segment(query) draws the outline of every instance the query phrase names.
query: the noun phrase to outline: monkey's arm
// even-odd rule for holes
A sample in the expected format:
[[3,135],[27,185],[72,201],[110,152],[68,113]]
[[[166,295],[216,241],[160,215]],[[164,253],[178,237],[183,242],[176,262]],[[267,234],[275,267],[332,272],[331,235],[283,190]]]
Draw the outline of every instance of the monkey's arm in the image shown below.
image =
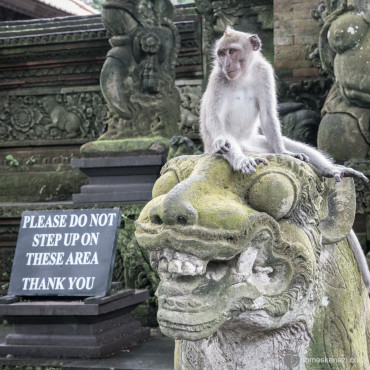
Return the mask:
[[285,154],[290,155],[304,161],[309,161],[309,158],[305,153],[293,152],[286,149],[281,131],[281,125],[278,117],[277,106],[277,100],[275,80],[272,67],[268,63],[264,63],[259,66],[261,79],[261,83],[258,92],[258,103],[260,111],[260,119],[262,132],[266,138],[269,145],[276,154]]
[[210,153],[219,152],[222,154],[226,153],[229,149],[230,145],[226,140],[226,134],[224,125],[219,116],[219,112],[221,103],[220,89],[216,88],[218,77],[216,73],[212,72],[209,81],[207,88],[201,100],[200,111],[200,133],[203,141],[205,153]]

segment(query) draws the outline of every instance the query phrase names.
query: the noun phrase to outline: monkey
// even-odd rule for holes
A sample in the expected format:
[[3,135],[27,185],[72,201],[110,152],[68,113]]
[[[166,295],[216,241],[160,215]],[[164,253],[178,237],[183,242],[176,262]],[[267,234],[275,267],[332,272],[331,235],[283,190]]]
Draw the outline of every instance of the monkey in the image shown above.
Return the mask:
[[[247,174],[253,174],[260,163],[267,165],[268,161],[262,157],[248,157],[246,153],[272,153],[289,155],[310,163],[323,177],[333,177],[338,182],[344,177],[350,176],[359,178],[366,182],[369,181],[365,175],[351,168],[336,164],[327,155],[308,145],[283,137],[277,109],[277,98],[274,71],[272,66],[261,53],[261,41],[257,35],[237,31],[228,26],[222,37],[215,43],[214,52],[214,63],[206,90],[201,100],[200,111],[200,132],[204,147],[204,152],[209,154],[220,153],[230,164],[234,170]],[[355,234],[352,230],[347,237],[355,257],[365,285],[370,293],[370,274],[364,254]],[[258,133],[261,128],[262,134]]]
[[[334,163],[328,156],[308,145],[283,137],[277,109],[277,98],[274,71],[272,66],[261,53],[262,42],[257,35],[237,31],[228,26],[222,37],[215,43],[214,52],[214,65],[208,81],[208,85],[201,100],[200,111],[200,131],[205,153],[221,153],[236,171],[240,171],[246,174],[255,173],[258,163],[268,164],[267,160],[262,157],[249,157],[244,154],[249,152],[285,154],[309,162],[325,177],[334,177],[336,181],[340,181],[343,176],[356,176],[368,183],[367,177],[360,172]],[[259,127],[264,135],[259,134]]]

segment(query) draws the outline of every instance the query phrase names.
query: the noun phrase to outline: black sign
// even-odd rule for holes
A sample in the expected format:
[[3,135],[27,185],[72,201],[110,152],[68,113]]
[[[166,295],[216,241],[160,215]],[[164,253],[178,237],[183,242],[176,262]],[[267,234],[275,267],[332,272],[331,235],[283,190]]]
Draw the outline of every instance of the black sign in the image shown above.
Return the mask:
[[108,290],[112,277],[115,255],[116,245],[121,217],[120,209],[90,209],[88,210],[49,211],[28,211],[23,213],[17,243],[8,294],[19,296],[87,296],[104,295]]

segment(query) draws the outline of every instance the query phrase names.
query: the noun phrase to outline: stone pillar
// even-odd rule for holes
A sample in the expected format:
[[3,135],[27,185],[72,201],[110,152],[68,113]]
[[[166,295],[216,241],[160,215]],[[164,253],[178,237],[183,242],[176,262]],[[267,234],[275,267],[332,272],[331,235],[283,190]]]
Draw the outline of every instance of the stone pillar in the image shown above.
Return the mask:
[[[107,0],[103,5],[102,20],[106,29],[112,36],[109,41],[112,48],[108,53],[101,72],[100,81],[101,89],[109,108],[108,130],[97,140],[81,146],[81,154],[88,159],[82,161],[78,160],[73,161],[72,165],[89,174],[89,187],[82,189],[83,194],[74,196],[75,203],[93,203],[92,199],[108,202],[144,201],[148,199],[148,183],[149,185],[149,198],[154,181],[149,182],[145,177],[146,173],[134,168],[137,161],[129,158],[140,156],[140,167],[150,167],[154,155],[160,167],[164,162],[169,148],[168,139],[179,132],[178,125],[180,118],[180,98],[174,82],[176,57],[180,46],[179,34],[172,20],[173,7],[169,0],[159,1]],[[126,194],[131,189],[116,185],[129,184],[144,189],[138,199]],[[129,182],[133,171],[140,175],[140,181]],[[99,163],[109,162],[108,167],[116,169],[108,172]],[[97,170],[104,179],[95,183]],[[95,168],[94,174],[86,168]],[[116,177],[121,175],[121,181]],[[86,195],[92,192],[94,196]],[[122,157],[121,161],[116,157]]]

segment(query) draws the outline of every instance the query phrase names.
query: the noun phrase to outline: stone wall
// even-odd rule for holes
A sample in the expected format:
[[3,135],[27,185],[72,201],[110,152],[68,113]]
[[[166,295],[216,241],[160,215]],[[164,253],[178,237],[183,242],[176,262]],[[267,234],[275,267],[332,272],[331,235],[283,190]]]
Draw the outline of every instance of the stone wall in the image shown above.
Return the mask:
[[284,81],[294,81],[309,78],[314,78],[319,76],[319,69],[313,66],[309,56],[312,52],[312,45],[318,42],[320,27],[317,21],[311,16],[311,12],[317,5],[316,0],[274,0],[274,65],[277,76]]

